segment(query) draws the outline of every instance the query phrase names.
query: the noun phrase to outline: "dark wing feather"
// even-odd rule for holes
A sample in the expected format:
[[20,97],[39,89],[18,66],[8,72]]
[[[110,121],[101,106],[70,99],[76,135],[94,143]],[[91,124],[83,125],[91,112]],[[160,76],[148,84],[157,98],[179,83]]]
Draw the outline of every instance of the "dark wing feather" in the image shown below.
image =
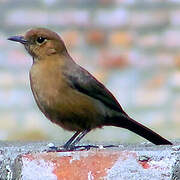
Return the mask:
[[75,69],[76,69],[75,73],[74,71],[70,73],[69,74],[69,70],[67,74],[65,72],[65,76],[67,77],[72,88],[74,88],[80,92],[85,94],[96,99],[100,101],[104,104],[111,109],[112,109],[119,112],[123,112],[125,113],[120,105],[115,98],[108,89],[95,78],[87,71],[81,67],[77,65]]

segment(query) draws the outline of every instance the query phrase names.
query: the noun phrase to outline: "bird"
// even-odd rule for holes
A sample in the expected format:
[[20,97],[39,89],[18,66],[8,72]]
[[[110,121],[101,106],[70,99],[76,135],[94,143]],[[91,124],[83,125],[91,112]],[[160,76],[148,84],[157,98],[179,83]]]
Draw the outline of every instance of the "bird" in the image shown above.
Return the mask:
[[66,149],[73,149],[80,140],[88,133],[92,130],[97,128],[101,128],[105,126],[113,126],[127,129],[150,141],[156,145],[171,145],[172,143],[155,132],[130,117],[123,109],[120,104],[109,90],[90,73],[82,67],[76,63],[70,55],[63,40],[57,33],[45,28],[37,27],[39,28],[33,28],[24,34],[26,35],[12,36],[7,39],[9,40],[21,43],[32,57],[33,61],[30,71],[30,85],[36,102],[39,108],[46,117],[52,122],[66,130],[75,132],[73,136],[62,146]]

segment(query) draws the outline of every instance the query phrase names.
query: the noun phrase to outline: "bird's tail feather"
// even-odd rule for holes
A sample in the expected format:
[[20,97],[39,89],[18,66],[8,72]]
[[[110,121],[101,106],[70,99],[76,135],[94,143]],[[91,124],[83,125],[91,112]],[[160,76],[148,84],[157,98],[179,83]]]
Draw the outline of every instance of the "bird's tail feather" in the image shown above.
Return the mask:
[[160,135],[148,128],[134,120],[127,115],[125,114],[121,114],[120,117],[118,117],[110,119],[110,121],[106,122],[106,125],[120,127],[125,128],[137,134],[153,143],[157,145],[172,145],[172,143],[164,138],[160,136]]

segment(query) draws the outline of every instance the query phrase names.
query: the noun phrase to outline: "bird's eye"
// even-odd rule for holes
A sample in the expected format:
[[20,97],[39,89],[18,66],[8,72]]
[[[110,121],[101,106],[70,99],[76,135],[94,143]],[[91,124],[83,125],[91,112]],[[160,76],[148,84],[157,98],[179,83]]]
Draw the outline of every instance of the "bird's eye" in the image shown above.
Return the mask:
[[46,38],[42,37],[38,37],[36,41],[38,42],[36,43],[43,44],[41,43],[45,42]]

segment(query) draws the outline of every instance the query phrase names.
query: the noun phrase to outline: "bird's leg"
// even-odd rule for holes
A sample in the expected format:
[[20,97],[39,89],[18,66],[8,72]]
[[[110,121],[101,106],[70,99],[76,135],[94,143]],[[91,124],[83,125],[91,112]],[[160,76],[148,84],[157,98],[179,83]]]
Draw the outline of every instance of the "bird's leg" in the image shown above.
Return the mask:
[[71,143],[69,147],[71,148],[69,149],[74,149],[75,144],[76,144],[89,132],[91,131],[89,129],[87,130],[82,131],[80,135],[75,139],[73,143]]
[[65,144],[63,147],[66,149],[68,149],[68,148],[70,145],[74,140],[80,133],[81,132],[77,131]]

